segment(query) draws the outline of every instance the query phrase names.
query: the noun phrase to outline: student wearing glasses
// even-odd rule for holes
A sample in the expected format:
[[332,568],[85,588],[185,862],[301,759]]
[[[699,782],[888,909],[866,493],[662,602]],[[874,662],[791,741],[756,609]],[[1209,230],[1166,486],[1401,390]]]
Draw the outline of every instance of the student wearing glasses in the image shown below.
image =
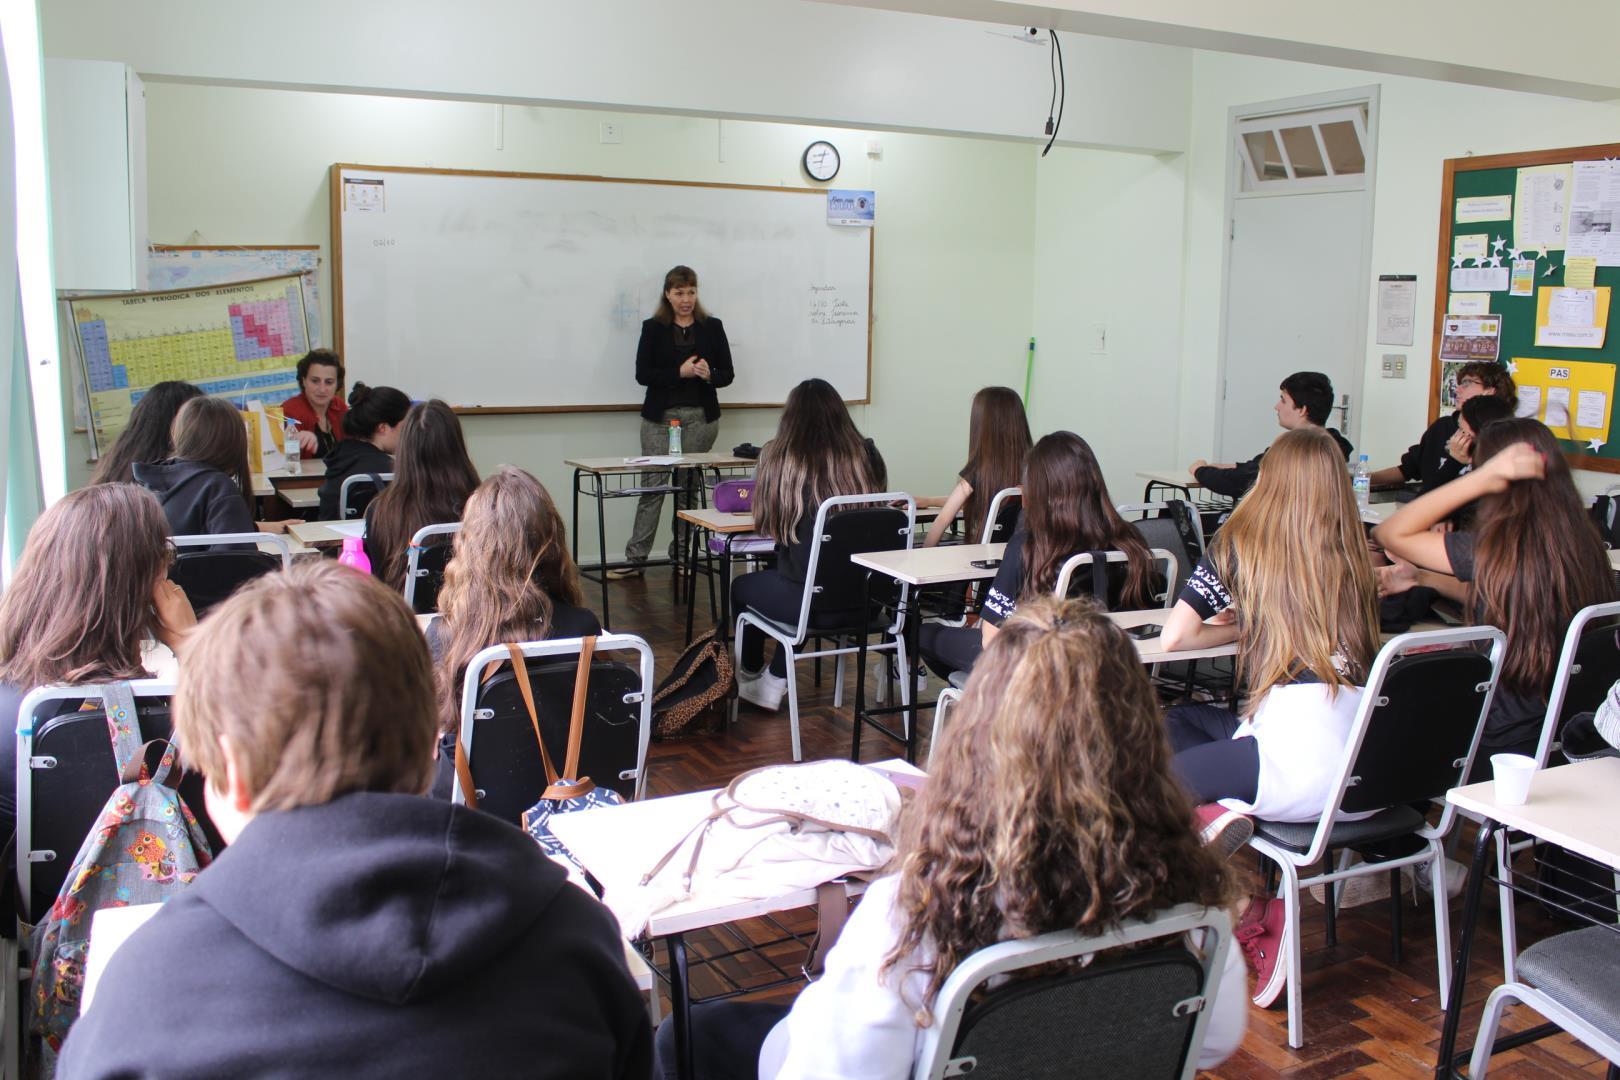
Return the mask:
[[1516,404],[1517,393],[1514,381],[1504,365],[1493,361],[1467,363],[1458,371],[1456,389],[1456,407],[1450,414],[1440,417],[1426,429],[1419,441],[1404,453],[1398,465],[1373,471],[1370,478],[1373,486],[1396,486],[1415,481],[1419,483],[1420,493],[1426,493],[1461,476],[1468,462],[1453,455],[1451,443],[1459,430],[1459,419],[1464,405],[1473,398],[1488,394]]

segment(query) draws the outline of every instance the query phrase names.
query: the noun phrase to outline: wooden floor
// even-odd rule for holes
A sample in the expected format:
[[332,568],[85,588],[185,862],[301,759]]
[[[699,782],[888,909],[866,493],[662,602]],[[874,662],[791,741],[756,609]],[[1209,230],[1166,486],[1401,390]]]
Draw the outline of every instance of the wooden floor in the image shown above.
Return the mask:
[[[1418,905],[1405,907],[1403,961],[1391,964],[1388,901],[1341,912],[1336,947],[1325,946],[1321,905],[1306,897],[1304,940],[1306,1046],[1297,1052],[1288,1048],[1282,999],[1273,1010],[1250,1007],[1249,1031],[1241,1050],[1211,1076],[1235,1078],[1432,1077],[1443,1016],[1438,1001],[1432,905],[1425,893]],[[651,793],[665,795],[721,786],[747,768],[791,760],[786,710],[772,716],[743,704],[737,725],[724,735],[653,745],[649,761]],[[656,569],[649,576],[611,585],[615,631],[639,634],[653,646],[662,678],[684,645],[686,607],[674,603],[668,570]],[[1491,1075],[1500,1078],[1602,1076],[1606,1067],[1600,1056],[1562,1035],[1495,1057]],[[831,664],[822,688],[813,687],[807,663],[800,673],[801,729],[806,759],[848,756],[850,744],[849,692],[841,709],[832,708]],[[1499,919],[1493,890],[1488,890],[1468,986],[1460,1045],[1471,1048],[1484,998],[1501,978]],[[733,951],[742,937],[758,942],[779,936],[779,928],[757,921],[712,936],[706,943],[710,949]],[[718,965],[734,979],[746,983],[770,972],[763,961],[746,953]],[[1559,929],[1520,902],[1521,947]],[[894,745],[868,732],[863,741],[863,760],[897,756]],[[784,969],[797,970],[803,951],[783,944],[763,951]],[[1517,1030],[1540,1023],[1541,1017],[1520,1006],[1510,1011],[1503,1030]],[[814,928],[808,912],[781,919],[784,928],[801,934]],[[720,980],[694,975],[694,992],[701,995],[727,989]],[[707,598],[699,581],[698,629],[710,626]],[[1259,883],[1258,858],[1246,852],[1238,858]],[[1459,901],[1453,905],[1453,931],[1461,919]],[[588,584],[587,597],[600,595]]]

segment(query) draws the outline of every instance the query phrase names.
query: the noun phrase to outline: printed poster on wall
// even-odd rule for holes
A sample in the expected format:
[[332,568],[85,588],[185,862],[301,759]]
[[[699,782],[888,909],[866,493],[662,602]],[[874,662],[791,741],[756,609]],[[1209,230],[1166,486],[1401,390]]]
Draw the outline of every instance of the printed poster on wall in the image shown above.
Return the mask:
[[1474,361],[1495,361],[1499,354],[1501,315],[1487,315],[1468,317],[1447,315],[1443,323],[1440,358],[1446,360],[1469,362]]
[[829,225],[864,227],[873,227],[875,218],[875,193],[869,190],[853,190],[829,189],[827,193],[827,221]]
[[1533,415],[1548,427],[1557,438],[1600,446],[1608,441],[1611,424],[1616,365],[1608,363],[1524,358],[1515,357],[1513,363],[1514,377],[1520,392],[1520,416]]

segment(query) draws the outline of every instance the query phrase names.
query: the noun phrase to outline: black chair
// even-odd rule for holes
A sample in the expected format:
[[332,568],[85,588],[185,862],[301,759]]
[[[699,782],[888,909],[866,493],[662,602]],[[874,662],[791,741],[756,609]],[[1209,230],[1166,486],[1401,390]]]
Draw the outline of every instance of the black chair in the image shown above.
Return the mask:
[[[18,722],[16,867],[23,909],[18,915],[28,921],[38,921],[55,901],[75,857],[107,801],[120,782],[97,684],[74,686],[50,686],[34,690],[22,701]],[[142,740],[170,739],[172,732],[170,701],[174,685],[156,680],[132,681]],[[203,776],[188,770],[180,781],[178,790],[202,827],[216,856],[224,845],[205,809]]]
[[[861,650],[861,640],[877,633],[889,638],[867,651],[896,653],[903,705],[909,703],[913,689],[898,615],[907,591],[885,575],[873,575],[870,611],[896,611],[894,620],[875,619],[865,608],[867,570],[851,561],[851,555],[912,548],[915,513],[915,500],[904,492],[827,498],[818,509],[798,617],[792,622],[775,620],[751,608],[737,613],[734,640],[736,670],[742,670],[742,641],[745,628],[752,625],[779,643],[787,662],[787,693],[793,761],[802,761],[795,661],[831,655],[837,657],[834,707],[841,707],[846,658]],[[834,647],[804,652],[798,651],[812,637],[834,639]],[[737,699],[733,697],[731,720],[736,721]]]
[[[1426,865],[1432,873],[1441,1007],[1448,1001],[1451,953],[1443,842],[1455,819],[1455,808],[1447,802],[1433,827],[1416,807],[1443,800],[1447,791],[1464,783],[1476,752],[1500,668],[1505,636],[1494,627],[1471,627],[1400,635],[1385,644],[1369,673],[1342,757],[1336,786],[1330,791],[1317,821],[1290,823],[1256,820],[1251,846],[1281,870],[1280,892],[1287,912],[1286,962],[1289,1046],[1303,1046],[1300,890],[1315,884],[1326,885],[1327,942],[1334,945],[1337,883],[1352,877],[1384,872],[1390,873],[1395,942],[1399,945],[1399,870]],[[1414,837],[1423,842],[1414,853],[1374,861],[1373,854],[1392,842]],[[1303,880],[1299,872],[1321,860],[1325,869]],[[1354,849],[1368,853],[1367,862],[1349,863],[1347,854]],[[1342,815],[1365,815],[1355,820],[1339,820]],[[1345,856],[1335,866],[1335,851]]]
[[[505,644],[479,651],[469,663],[463,689],[459,738],[477,791],[479,809],[517,825],[546,789],[547,779],[531,722]],[[597,637],[587,698],[585,728],[580,751],[580,771],[599,787],[612,789],[628,800],[639,797],[645,790],[645,758],[650,735],[653,688],[653,654],[646,641],[636,636],[604,634]],[[565,758],[581,639],[556,639],[519,645],[526,659],[541,732],[552,760],[560,767]],[[604,653],[635,653],[634,664],[605,657]],[[466,802],[458,779],[452,801]]]
[[[291,566],[291,549],[284,535],[264,533],[241,533],[237,534],[187,535],[170,537],[170,542],[176,549],[176,556],[169,570],[169,578],[181,587],[199,617],[254,578]],[[261,549],[266,544],[277,548],[279,553],[273,554]]]
[[368,505],[394,478],[394,473],[358,473],[345,477],[340,485],[339,518],[345,520],[362,517]]
[[[930,1080],[966,1075],[1041,1080],[1131,1077],[1140,1080],[1191,1080],[1195,1073],[1231,943],[1231,924],[1226,912],[1184,905],[1100,935],[1063,931],[992,945],[964,958],[945,981],[933,1007],[935,1022],[924,1030],[913,1076]],[[1006,979],[1007,975],[1035,968],[1048,969],[1030,977]],[[1079,957],[1098,953],[1093,961],[1080,966]],[[1189,936],[1199,938],[1198,952],[1188,945]]]
[[453,552],[453,539],[429,543],[430,538],[437,536],[453,537],[461,531],[461,522],[425,525],[413,535],[410,542],[404,586],[404,598],[417,614],[431,614],[437,611],[438,595],[443,583],[444,573]]

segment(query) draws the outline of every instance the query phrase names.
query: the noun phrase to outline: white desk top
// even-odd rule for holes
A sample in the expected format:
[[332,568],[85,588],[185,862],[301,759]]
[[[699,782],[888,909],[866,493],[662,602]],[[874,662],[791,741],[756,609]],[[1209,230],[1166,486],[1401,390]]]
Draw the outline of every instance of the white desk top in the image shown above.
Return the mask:
[[270,471],[263,475],[274,484],[294,484],[315,482],[318,487],[318,482],[324,479],[326,471],[325,461],[320,458],[303,458],[300,462],[300,468],[297,473],[293,473],[284,468]]
[[1360,518],[1366,524],[1375,526],[1381,524],[1396,512],[1404,504],[1392,502],[1385,502],[1381,503],[1372,503],[1360,510]]
[[917,586],[994,578],[998,570],[971,566],[972,561],[1001,560],[1006,544],[965,544],[925,548],[901,549],[852,555],[850,560],[858,565],[877,571],[906,584]]
[[[610,895],[616,890],[630,891],[638,886],[641,878],[667,852],[679,843],[710,810],[716,789],[658,798],[555,816],[550,823],[555,834]],[[815,888],[791,890],[773,897],[713,904],[698,895],[673,905],[652,916],[646,934],[654,938],[816,904]],[[896,759],[877,763],[889,771],[922,773],[903,761]],[[864,891],[864,883],[850,882],[850,895]]]
[[306,521],[298,524],[290,524],[287,528],[287,534],[301,543],[310,547],[316,547],[340,545],[347,534],[343,529],[334,526],[358,527],[362,531],[353,535],[363,535],[363,521],[339,522]]
[[716,533],[744,533],[752,531],[754,526],[753,514],[745,512],[731,513],[718,511],[711,508],[696,508],[679,511],[677,515],[680,519]]
[[1139,478],[1152,482],[1171,484],[1193,490],[1203,486],[1185,470],[1167,469],[1169,470],[1138,470],[1136,474]]
[[305,510],[318,508],[320,501],[319,489],[306,487],[304,488],[276,488],[275,493],[280,500],[295,509]]
[[1620,837],[1613,824],[1620,815],[1620,759],[1606,758],[1540,770],[1532,779],[1529,801],[1519,806],[1504,806],[1495,801],[1493,780],[1450,790],[1446,800],[1463,810],[1561,846],[1620,871]]
[[673,464],[630,463],[623,457],[565,459],[564,464],[585,472],[598,473],[631,473],[679,467],[697,466],[727,468],[751,467],[756,464],[756,460],[737,457],[732,454],[710,453],[677,455],[678,461]]
[[[1160,636],[1145,639],[1133,639],[1143,664],[1151,664],[1236,655],[1237,647],[1235,642],[1211,648],[1171,652],[1163,649]],[[1116,612],[1109,613],[1109,618],[1118,626],[1126,628],[1153,623],[1163,626],[1170,614],[1170,609],[1156,608],[1143,610]]]

